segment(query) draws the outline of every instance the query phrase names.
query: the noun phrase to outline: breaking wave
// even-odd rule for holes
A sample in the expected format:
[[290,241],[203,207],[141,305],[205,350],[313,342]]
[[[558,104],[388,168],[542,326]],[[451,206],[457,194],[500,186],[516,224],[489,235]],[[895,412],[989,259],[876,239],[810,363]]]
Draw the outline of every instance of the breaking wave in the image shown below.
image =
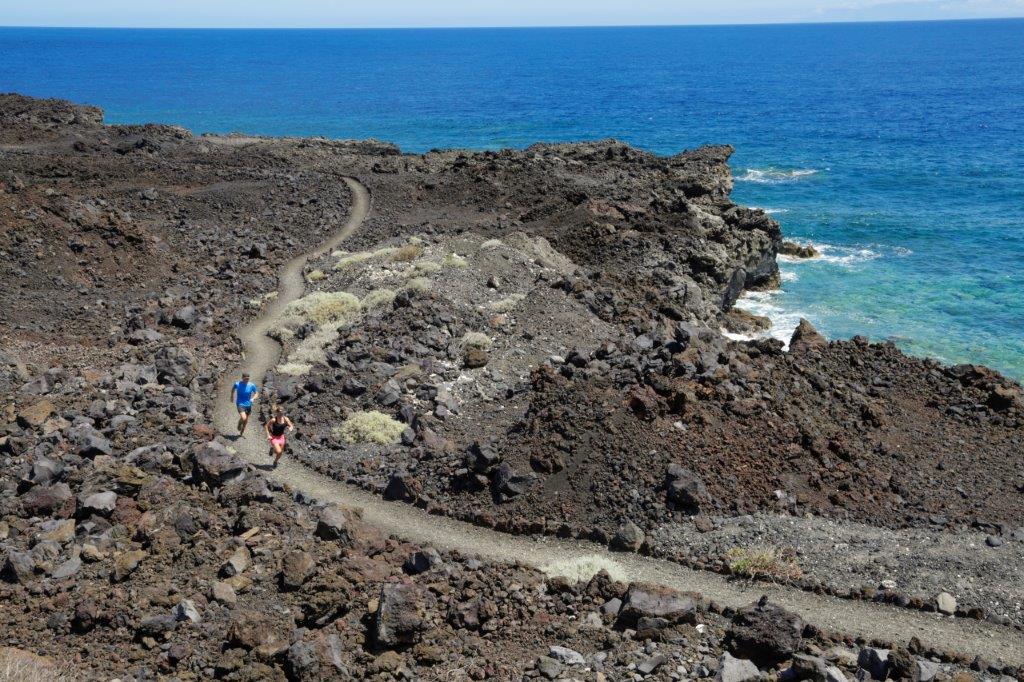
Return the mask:
[[770,167],[762,169],[750,168],[745,170],[744,174],[737,177],[737,181],[757,183],[760,184],[780,184],[798,181],[806,177],[812,176],[820,172],[818,169],[782,169]]

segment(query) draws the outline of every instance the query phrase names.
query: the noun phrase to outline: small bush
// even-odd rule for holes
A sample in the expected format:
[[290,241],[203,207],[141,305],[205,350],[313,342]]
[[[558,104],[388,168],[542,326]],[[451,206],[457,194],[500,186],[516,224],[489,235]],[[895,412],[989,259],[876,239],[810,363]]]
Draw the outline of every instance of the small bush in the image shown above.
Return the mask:
[[369,310],[384,306],[390,306],[394,300],[396,292],[387,288],[381,288],[369,292],[362,299],[361,303],[363,310]]
[[441,272],[443,268],[439,263],[432,261],[424,261],[414,264],[409,273],[414,276],[433,275]]
[[424,242],[422,238],[415,235],[408,238],[408,243],[415,245],[422,245]]
[[462,338],[461,343],[464,348],[477,348],[486,351],[490,349],[492,345],[492,339],[485,334],[480,332],[467,332]]
[[334,430],[334,435],[347,443],[372,443],[384,445],[397,443],[405,428],[404,424],[378,411],[368,411],[353,414]]
[[468,261],[456,253],[450,253],[444,257],[444,265],[449,267],[462,268],[466,268],[468,265]]
[[424,293],[431,291],[433,287],[433,283],[430,279],[423,277],[417,277],[408,281],[403,288],[404,289],[411,292]]
[[505,244],[499,239],[490,239],[480,244],[480,250],[488,250],[500,247]]
[[341,257],[335,264],[333,268],[336,271],[345,269],[355,264],[357,264],[373,258],[373,254],[369,252],[358,252]]
[[391,255],[391,259],[396,262],[411,262],[423,255],[424,247],[420,244],[409,243],[399,248]]
[[500,300],[489,303],[488,308],[492,311],[498,313],[507,313],[516,307],[519,303],[525,299],[525,294],[519,294],[517,293]]
[[760,579],[773,581],[778,580],[790,581],[802,577],[802,571],[793,556],[786,555],[775,548],[747,548],[737,547],[729,550],[726,555],[731,574],[754,580]]
[[306,274],[307,281],[311,282],[316,282],[322,280],[326,278],[326,274],[322,270],[316,269]]
[[321,325],[331,322],[343,323],[355,317],[360,311],[360,302],[355,296],[346,292],[313,292],[289,304],[283,312],[287,323],[298,325],[308,321]]

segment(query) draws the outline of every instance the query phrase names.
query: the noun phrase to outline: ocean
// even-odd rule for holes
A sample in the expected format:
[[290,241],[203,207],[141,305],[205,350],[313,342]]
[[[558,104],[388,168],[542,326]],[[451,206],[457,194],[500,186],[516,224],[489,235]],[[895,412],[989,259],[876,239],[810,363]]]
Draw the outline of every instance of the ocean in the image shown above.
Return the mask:
[[824,257],[804,262],[783,261],[783,290],[746,295],[739,305],[773,318],[777,337],[785,338],[802,315],[832,339],[864,334],[875,340],[891,339],[908,352],[955,362],[978,362],[1024,380],[1024,26],[1024,20],[995,21],[706,27],[401,30],[164,30],[0,29],[0,90],[99,104],[113,123],[167,122],[199,131],[385,139],[413,152],[445,147],[490,148],[612,136],[664,155],[707,143],[734,144],[735,200],[773,212],[789,238],[817,245]]

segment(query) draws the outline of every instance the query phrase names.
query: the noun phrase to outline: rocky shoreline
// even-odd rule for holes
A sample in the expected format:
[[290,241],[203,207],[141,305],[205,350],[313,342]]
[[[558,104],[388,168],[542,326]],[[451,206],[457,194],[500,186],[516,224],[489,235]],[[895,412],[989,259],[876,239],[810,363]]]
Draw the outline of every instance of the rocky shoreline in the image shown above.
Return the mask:
[[[1020,469],[1021,387],[982,367],[944,367],[862,339],[829,343],[804,325],[785,354],[775,341],[730,342],[719,332],[742,290],[778,286],[779,225],[764,213],[732,204],[728,146],[657,157],[614,141],[535,146],[523,151],[403,153],[384,143],[196,136],[173,126],[104,126],[99,109],[5,94],[0,99],[0,248],[4,302],[0,307],[0,521],[2,661],[41,668],[50,679],[611,679],[849,679],[855,675],[926,680],[1018,676],[1014,665],[929,648],[926,641],[895,648],[819,630],[770,603],[735,610],[656,586],[618,583],[604,572],[583,583],[384,537],[350,509],[315,503],[240,460],[210,425],[213,389],[240,351],[233,331],[272,302],[279,266],[326,239],[345,220],[352,198],[342,178],[356,176],[372,193],[371,216],[340,250],[307,264],[307,294],[275,332],[285,352],[265,387],[301,423],[290,455],[324,473],[387,497],[514,533],[574,536],[681,560],[681,547],[700,568],[741,572],[755,546],[772,546],[775,568],[791,560],[816,584],[849,589],[840,566],[855,550],[826,546],[868,536],[891,552],[855,582],[897,580],[891,592],[924,590],[928,607],[1012,626],[1024,622],[1016,574],[983,567],[1017,563],[1024,546],[1024,471]],[[915,531],[957,550],[948,563],[895,558]],[[983,562],[958,548],[984,537]],[[982,585],[956,583],[970,570]]]

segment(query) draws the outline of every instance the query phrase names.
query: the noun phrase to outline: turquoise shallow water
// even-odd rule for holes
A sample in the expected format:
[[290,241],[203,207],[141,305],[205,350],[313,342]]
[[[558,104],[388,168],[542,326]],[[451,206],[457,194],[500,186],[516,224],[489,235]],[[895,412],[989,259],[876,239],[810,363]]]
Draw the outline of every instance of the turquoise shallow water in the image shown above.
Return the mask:
[[773,316],[783,337],[802,314],[833,339],[861,333],[876,339],[893,339],[909,352],[933,355],[951,362],[982,362],[1024,379],[1024,79],[1024,20],[1007,21],[745,27],[382,31],[167,31],[0,29],[0,89],[99,104],[113,123],[159,121],[184,125],[196,131],[381,138],[394,141],[410,152],[440,147],[489,148],[613,136],[663,154],[709,142],[735,144],[736,200],[772,210],[789,236],[819,245],[826,257],[812,262],[783,263],[784,291],[747,298],[742,305]]

